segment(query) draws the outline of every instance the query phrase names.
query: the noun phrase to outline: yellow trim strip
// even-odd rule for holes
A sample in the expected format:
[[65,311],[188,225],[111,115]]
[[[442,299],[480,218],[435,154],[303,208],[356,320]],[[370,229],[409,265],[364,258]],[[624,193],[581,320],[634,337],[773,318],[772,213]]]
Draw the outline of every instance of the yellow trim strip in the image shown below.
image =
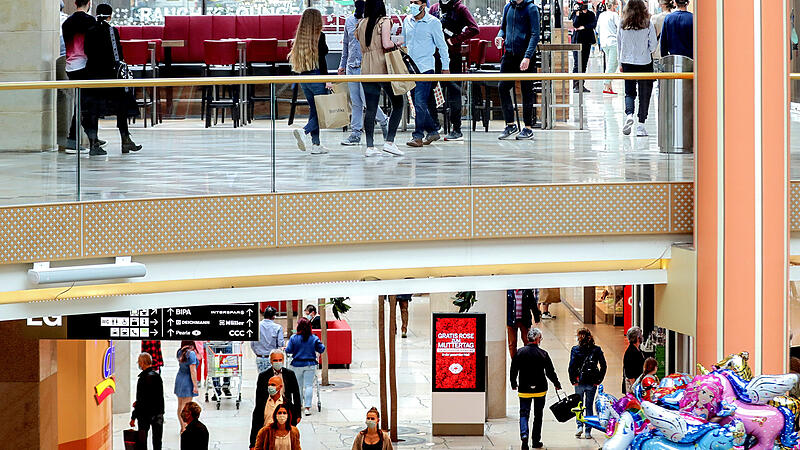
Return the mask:
[[144,79],[124,80],[110,79],[106,80],[52,81],[32,81],[0,83],[0,90],[91,88],[129,87],[237,85],[252,84],[277,84],[339,82],[378,82],[401,81],[480,81],[485,82],[517,80],[540,80],[553,81],[617,79],[622,80],[661,79],[694,79],[694,73],[616,73],[612,74],[600,73],[534,73],[530,74],[508,73],[474,74],[457,74],[361,75],[267,76],[233,77],[150,78]]
[[487,265],[360,270],[331,272],[242,276],[119,283],[75,286],[71,288],[62,287],[0,292],[0,304],[9,304],[82,298],[127,295],[136,295],[204,290],[262,287],[285,285],[358,281],[398,280],[409,278],[433,278],[571,272],[607,271],[612,270],[637,270],[658,267],[660,260],[636,260],[599,261]]
[[519,398],[537,398],[546,396],[546,392],[541,392],[539,393],[520,393],[518,394]]

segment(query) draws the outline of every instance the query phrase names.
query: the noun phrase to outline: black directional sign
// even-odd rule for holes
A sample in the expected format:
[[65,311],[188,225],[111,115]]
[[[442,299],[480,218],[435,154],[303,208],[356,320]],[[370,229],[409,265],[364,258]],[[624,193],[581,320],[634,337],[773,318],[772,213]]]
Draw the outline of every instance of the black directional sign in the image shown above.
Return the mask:
[[258,303],[202,306],[179,308],[134,310],[69,316],[65,316],[66,339],[160,340],[222,340],[251,341],[258,340]]

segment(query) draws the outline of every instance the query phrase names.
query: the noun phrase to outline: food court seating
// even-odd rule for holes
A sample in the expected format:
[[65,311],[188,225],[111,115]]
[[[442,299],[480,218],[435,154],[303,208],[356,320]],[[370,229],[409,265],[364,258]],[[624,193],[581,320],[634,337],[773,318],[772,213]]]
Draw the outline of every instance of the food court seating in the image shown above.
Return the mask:
[[[238,40],[204,40],[204,52],[205,76],[236,76],[240,73],[236,67],[239,61]],[[224,124],[224,109],[230,108],[234,129],[240,125],[240,86],[204,86],[202,102],[206,128],[211,127],[211,112],[215,112],[214,122],[216,125],[219,115],[219,110],[223,109],[222,120]]]

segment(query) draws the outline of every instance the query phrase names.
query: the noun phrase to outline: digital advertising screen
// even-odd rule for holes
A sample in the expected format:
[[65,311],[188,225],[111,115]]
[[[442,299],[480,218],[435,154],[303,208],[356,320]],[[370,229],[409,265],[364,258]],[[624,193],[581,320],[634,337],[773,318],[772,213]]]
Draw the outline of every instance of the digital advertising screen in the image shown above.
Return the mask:
[[485,314],[458,313],[433,313],[433,392],[485,392]]

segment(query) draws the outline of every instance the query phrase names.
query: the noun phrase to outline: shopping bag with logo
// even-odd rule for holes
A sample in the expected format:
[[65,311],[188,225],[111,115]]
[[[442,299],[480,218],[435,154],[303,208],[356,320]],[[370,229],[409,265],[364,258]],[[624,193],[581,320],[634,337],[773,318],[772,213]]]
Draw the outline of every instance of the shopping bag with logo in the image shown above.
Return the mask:
[[550,410],[558,421],[563,423],[575,418],[577,416],[573,410],[581,405],[581,397],[577,394],[572,394],[563,398],[559,394],[560,390],[555,392],[559,400],[557,402],[550,406]]
[[[386,62],[388,74],[410,74],[409,70],[403,58],[403,55],[399,49],[395,49],[384,54]],[[415,87],[415,81],[392,81],[391,84],[394,95],[403,95]]]
[[325,95],[318,95],[314,96],[320,129],[333,128],[341,128],[347,126],[350,121],[350,114],[351,110],[347,94],[341,91]]
[[123,432],[124,446],[125,450],[135,450],[138,446],[138,439],[139,437],[137,429],[124,429]]

